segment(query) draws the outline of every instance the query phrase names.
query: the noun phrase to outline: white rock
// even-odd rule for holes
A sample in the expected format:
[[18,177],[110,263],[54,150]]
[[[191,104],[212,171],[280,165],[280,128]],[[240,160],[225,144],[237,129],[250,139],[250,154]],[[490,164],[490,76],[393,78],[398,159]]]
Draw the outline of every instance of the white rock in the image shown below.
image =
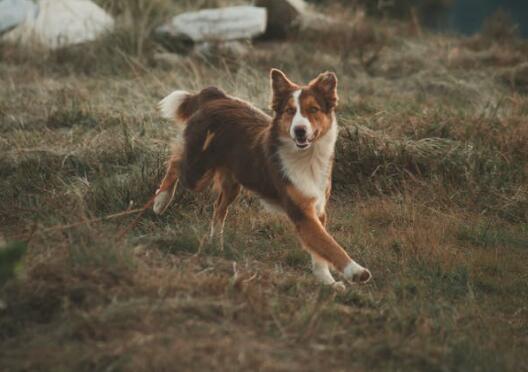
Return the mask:
[[228,41],[224,42],[205,42],[197,44],[194,49],[193,54],[199,56],[209,58],[216,56],[231,57],[229,58],[239,59],[245,57],[249,53],[249,49],[248,45],[240,41]]
[[182,35],[193,40],[194,42],[213,41],[224,41],[242,39],[249,39],[264,33],[266,29],[267,15],[266,9],[252,6],[235,6],[216,9],[207,9],[195,12],[188,12],[175,16],[169,23],[158,28],[158,32],[162,34],[168,34],[175,37]]
[[181,65],[181,64],[186,62],[188,58],[175,53],[159,52],[161,53],[154,53],[153,56],[154,61],[164,66],[169,67]]
[[0,33],[8,30],[18,25],[24,21],[28,17],[33,18],[36,16],[38,8],[32,1],[28,0],[0,0]]
[[39,7],[38,15],[34,18],[27,17],[25,21],[16,28],[5,35],[5,39],[25,44],[38,43],[50,49],[55,49],[69,45],[81,43],[94,40],[103,33],[112,30],[114,25],[114,19],[96,4],[89,0],[42,0],[38,3]]

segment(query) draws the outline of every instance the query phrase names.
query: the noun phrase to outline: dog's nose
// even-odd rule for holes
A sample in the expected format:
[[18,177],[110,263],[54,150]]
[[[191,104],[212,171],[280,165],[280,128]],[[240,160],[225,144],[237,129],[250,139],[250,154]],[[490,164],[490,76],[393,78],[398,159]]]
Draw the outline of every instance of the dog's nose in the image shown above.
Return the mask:
[[294,133],[296,138],[301,139],[305,139],[307,134],[307,130],[305,126],[298,126],[294,128]]

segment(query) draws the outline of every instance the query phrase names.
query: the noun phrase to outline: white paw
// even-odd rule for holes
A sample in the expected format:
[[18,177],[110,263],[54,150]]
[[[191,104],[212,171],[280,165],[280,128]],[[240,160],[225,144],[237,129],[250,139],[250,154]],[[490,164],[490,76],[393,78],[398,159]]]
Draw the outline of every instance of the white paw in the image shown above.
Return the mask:
[[332,284],[331,285],[332,289],[336,291],[337,292],[342,292],[346,290],[346,288],[345,284],[341,281],[337,281]]
[[170,200],[170,195],[168,191],[163,191],[161,192],[157,192],[157,194],[154,200],[153,211],[157,214],[159,215],[163,213]]
[[367,283],[372,277],[372,276],[369,270],[352,261],[352,262],[348,264],[344,271],[344,277],[348,280],[358,283]]

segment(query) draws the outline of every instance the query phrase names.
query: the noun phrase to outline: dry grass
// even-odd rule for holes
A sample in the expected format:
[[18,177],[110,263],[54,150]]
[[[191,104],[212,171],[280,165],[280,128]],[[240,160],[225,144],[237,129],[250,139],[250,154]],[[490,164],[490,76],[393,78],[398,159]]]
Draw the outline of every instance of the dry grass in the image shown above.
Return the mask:
[[[321,39],[255,44],[244,62],[220,57],[213,61],[190,56],[177,59],[170,67],[158,65],[151,54],[163,48],[148,36],[149,25],[122,44],[117,33],[95,44],[54,52],[35,60],[36,51],[26,51],[11,45],[0,45],[0,96],[0,242],[32,235],[22,265],[0,291],[0,358],[4,370],[175,370],[322,370],[526,370],[527,324],[528,187],[528,100],[520,88],[503,77],[520,62],[509,60],[446,64],[454,47],[474,59],[469,41],[431,35],[385,37],[377,57],[366,69],[360,53],[321,48]],[[374,281],[338,294],[317,284],[309,271],[309,258],[300,248],[289,225],[280,217],[264,214],[257,199],[245,194],[234,205],[227,221],[225,251],[201,243],[213,208],[210,193],[195,195],[179,189],[175,203],[162,218],[148,212],[123,241],[115,238],[134,217],[89,223],[66,230],[44,231],[46,227],[83,221],[140,206],[150,198],[162,176],[172,129],[155,111],[155,103],[173,88],[196,90],[206,85],[217,85],[266,109],[269,97],[267,74],[270,67],[283,68],[297,80],[308,80],[322,70],[336,70],[340,79],[340,132],[330,212],[330,230],[357,260],[371,269]],[[488,48],[498,55],[512,53],[512,46],[489,43]],[[381,33],[392,27],[407,27],[363,19]],[[131,12],[113,2],[115,15]],[[365,42],[365,51],[378,48]]]

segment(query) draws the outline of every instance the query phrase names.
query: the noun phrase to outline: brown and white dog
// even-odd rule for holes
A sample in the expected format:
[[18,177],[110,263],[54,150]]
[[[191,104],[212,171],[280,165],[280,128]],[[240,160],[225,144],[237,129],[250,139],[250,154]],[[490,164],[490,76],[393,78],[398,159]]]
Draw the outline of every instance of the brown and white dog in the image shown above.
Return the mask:
[[314,274],[323,283],[339,289],[344,289],[343,283],[335,281],[329,269],[329,265],[341,272],[345,279],[357,282],[367,282],[371,277],[370,271],[355,262],[325,229],[326,221],[325,208],[331,191],[331,177],[335,144],[338,133],[335,111],[338,99],[336,87],[337,79],[334,73],[328,72],[321,74],[306,86],[293,83],[280,70],[272,69],[271,75],[273,119],[247,102],[229,96],[217,88],[209,87],[196,94],[176,90],[160,102],[160,109],[164,118],[175,120],[185,126],[183,137],[174,147],[167,170],[156,196],[153,209],[158,214],[163,213],[171,201],[178,179],[186,188],[200,192],[213,181],[219,196],[215,202],[210,238],[216,235],[223,241],[223,230],[228,208],[243,187],[255,193],[268,205],[285,213],[294,224],[302,245],[311,254]]

